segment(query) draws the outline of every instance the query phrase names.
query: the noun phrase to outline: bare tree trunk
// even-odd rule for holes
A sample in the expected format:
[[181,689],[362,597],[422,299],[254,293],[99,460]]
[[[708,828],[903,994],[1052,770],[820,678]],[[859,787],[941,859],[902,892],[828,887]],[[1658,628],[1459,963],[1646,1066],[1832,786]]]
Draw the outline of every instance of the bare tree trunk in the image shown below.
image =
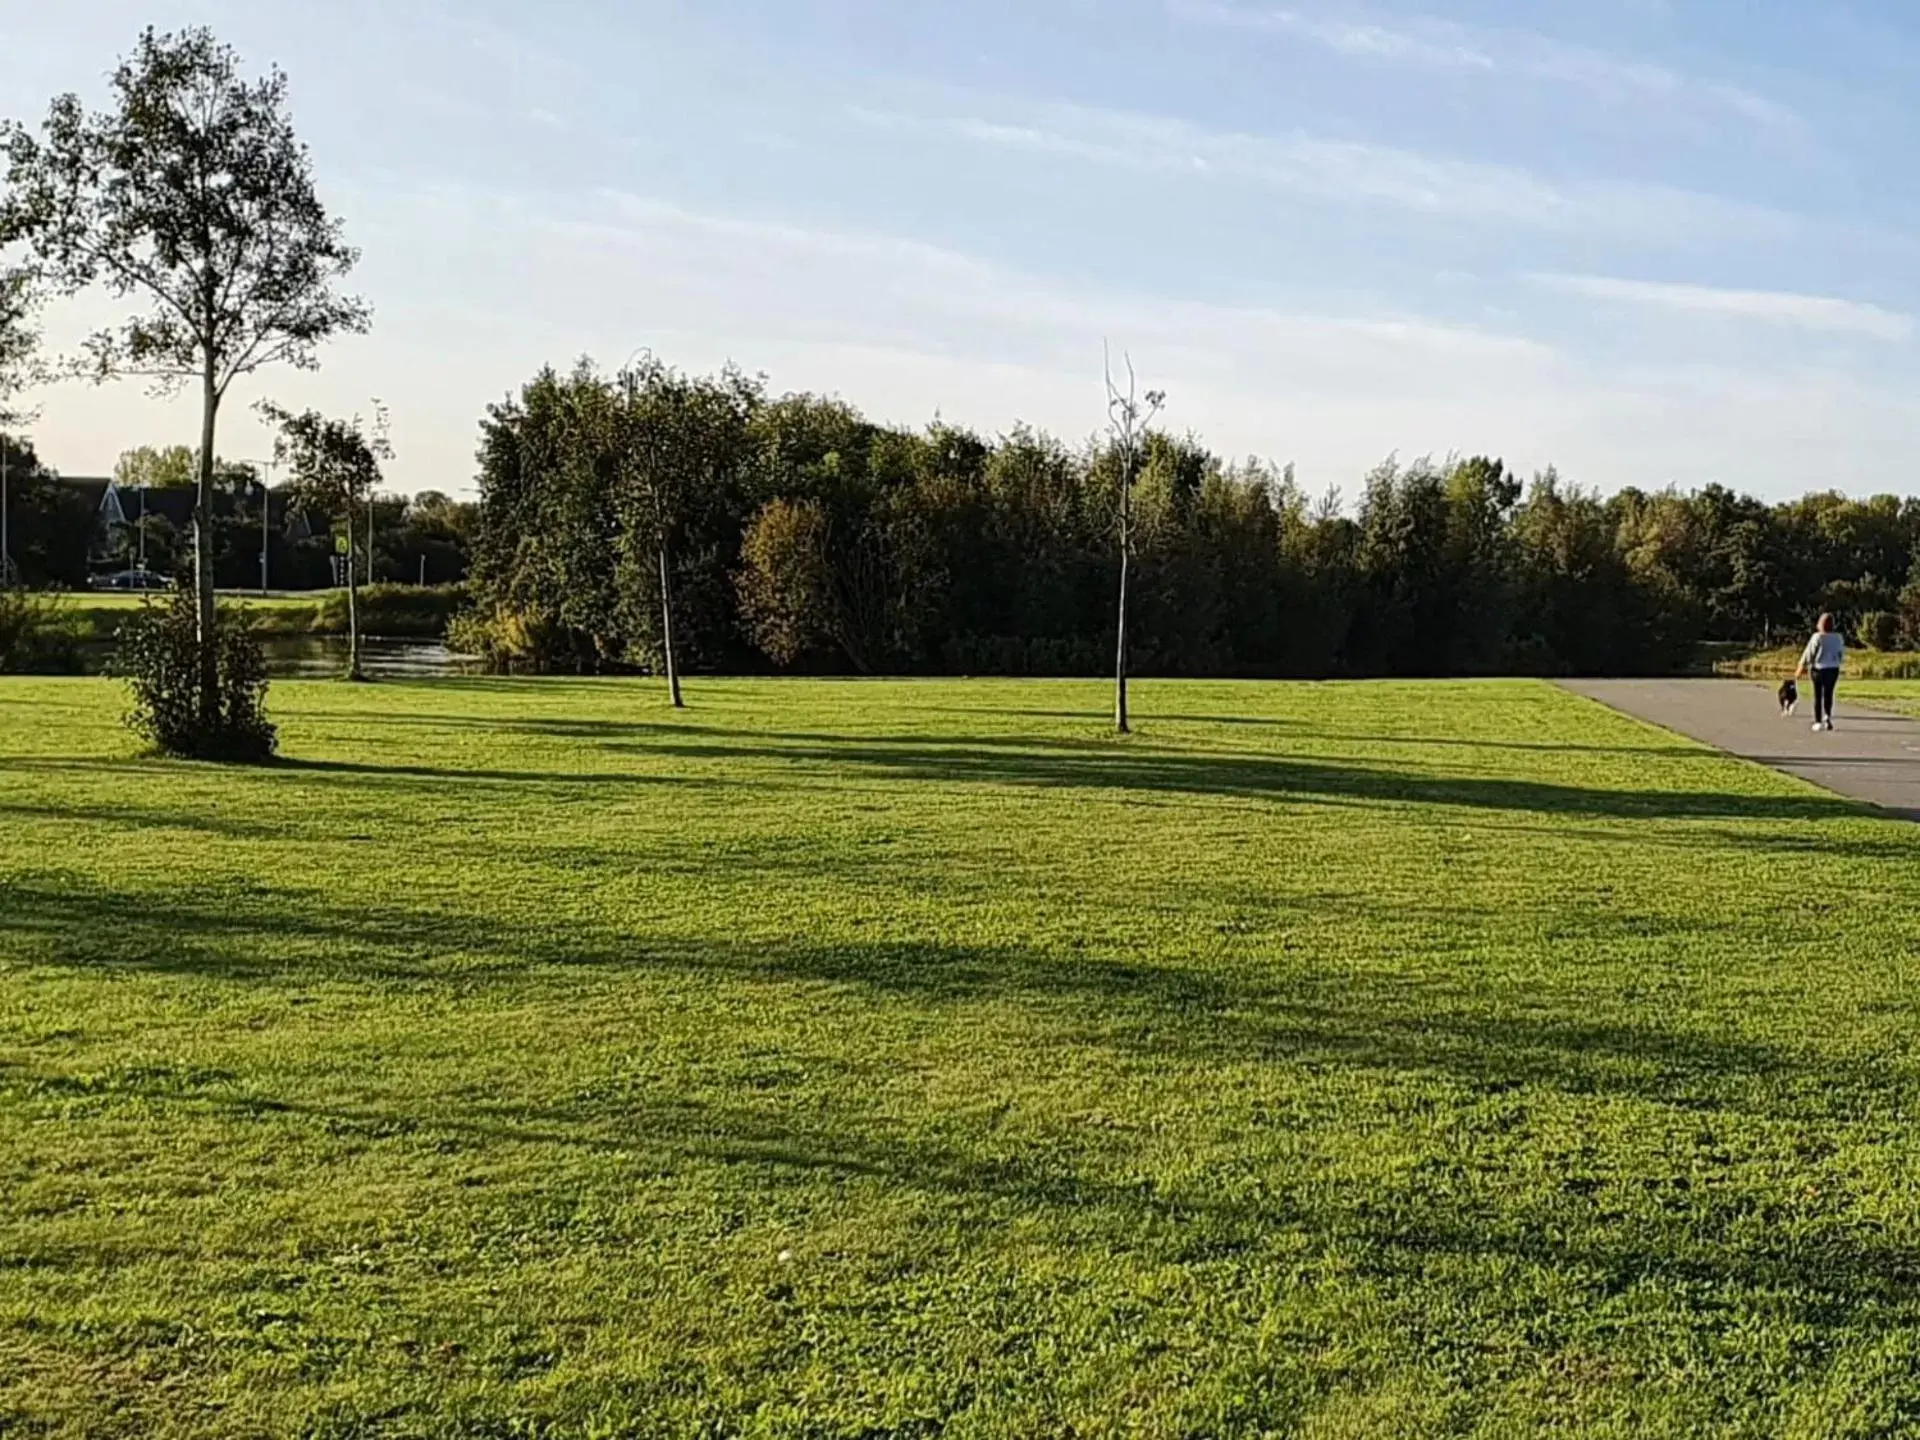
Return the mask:
[[213,563],[213,499],[216,425],[220,399],[211,360],[203,374],[203,415],[194,524],[194,550],[196,605],[196,630],[200,675],[200,718],[202,727],[210,733],[220,722],[216,602]]
[[1131,544],[1130,507],[1132,462],[1130,456],[1123,460],[1120,506],[1120,575],[1117,632],[1115,713],[1117,733],[1125,735],[1130,733],[1130,721],[1128,691],[1128,667],[1129,653],[1128,612]]
[[1109,350],[1106,370],[1109,428],[1119,465],[1119,537],[1121,554],[1115,673],[1115,721],[1118,734],[1130,734],[1129,694],[1129,593],[1132,541],[1131,495],[1140,453],[1140,441],[1165,403],[1164,391],[1149,391],[1143,399],[1138,395],[1136,374],[1130,357],[1126,361],[1127,387],[1123,392],[1115,383]]
[[361,644],[357,613],[357,563],[353,519],[354,506],[350,497],[345,507],[347,528],[347,589],[349,632],[349,664],[346,679],[357,682],[363,679],[361,660]]
[[662,617],[662,632],[666,671],[669,684],[672,708],[685,709],[677,667],[674,645],[668,547],[663,541],[658,552]]

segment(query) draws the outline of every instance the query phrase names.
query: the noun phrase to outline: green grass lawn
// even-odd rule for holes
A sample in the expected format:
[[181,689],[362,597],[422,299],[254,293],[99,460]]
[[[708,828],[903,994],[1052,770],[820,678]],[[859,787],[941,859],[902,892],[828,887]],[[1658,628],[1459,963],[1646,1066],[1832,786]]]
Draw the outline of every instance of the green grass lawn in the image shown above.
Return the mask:
[[1920,717],[1920,681],[1885,680],[1848,675],[1843,677],[1840,699],[1856,701],[1872,707]]
[[275,687],[287,765],[240,773],[137,759],[109,683],[0,681],[0,1432],[10,1436],[1893,1436],[1920,1429],[1919,832],[1536,684],[1141,686],[1133,741],[1103,734],[1104,689],[1076,684],[694,683],[682,717],[649,684],[550,681]]

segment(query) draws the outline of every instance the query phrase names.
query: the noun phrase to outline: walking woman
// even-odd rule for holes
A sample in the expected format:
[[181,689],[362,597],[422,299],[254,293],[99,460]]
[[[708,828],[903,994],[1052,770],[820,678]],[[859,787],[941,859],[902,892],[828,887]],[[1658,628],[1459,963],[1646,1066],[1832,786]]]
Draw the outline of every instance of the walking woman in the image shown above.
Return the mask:
[[1811,673],[1815,702],[1815,720],[1812,728],[1816,731],[1834,731],[1833,714],[1835,693],[1844,661],[1845,645],[1843,637],[1836,632],[1834,618],[1830,613],[1820,616],[1817,628],[1801,658],[1797,676],[1804,677]]

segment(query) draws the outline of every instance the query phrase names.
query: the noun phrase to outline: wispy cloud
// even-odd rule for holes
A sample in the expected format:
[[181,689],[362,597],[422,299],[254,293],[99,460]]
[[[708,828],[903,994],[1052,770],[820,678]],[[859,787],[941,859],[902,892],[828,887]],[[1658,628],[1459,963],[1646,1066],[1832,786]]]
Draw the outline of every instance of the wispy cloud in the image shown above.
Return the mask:
[[1746,202],[1664,186],[1600,180],[1557,181],[1517,167],[1428,154],[1390,146],[1304,134],[1265,135],[1213,130],[1176,118],[1058,104],[1012,107],[1005,113],[977,113],[991,102],[972,96],[976,113],[943,115],[855,109],[849,113],[869,125],[935,131],[975,143],[1175,176],[1208,178],[1268,188],[1318,200],[1394,208],[1470,223],[1513,224],[1636,239],[1694,237],[1725,232],[1782,234],[1795,227],[1792,217]]
[[1657,103],[1738,116],[1757,127],[1800,136],[1805,130],[1801,117],[1788,106],[1747,88],[1727,82],[1690,76],[1658,63],[1559,41],[1533,32],[1475,27],[1426,16],[1372,21],[1285,8],[1256,8],[1223,0],[1168,0],[1169,9],[1177,16],[1197,23],[1275,34],[1310,42],[1354,59],[1512,77],[1577,88],[1614,103]]
[[[992,431],[1021,418],[1068,436],[1087,435],[1104,417],[1098,365],[1103,338],[1131,349],[1151,383],[1171,391],[1170,423],[1195,430],[1221,451],[1298,460],[1303,484],[1352,484],[1385,453],[1501,453],[1523,471],[1553,462],[1587,484],[1735,481],[1770,494],[1798,493],[1810,472],[1865,485],[1920,439],[1903,377],[1791,346],[1725,345],[1718,366],[1697,351],[1677,358],[1663,336],[1644,355],[1598,364],[1525,335],[1464,325],[1404,308],[1205,303],[1146,289],[1045,274],[910,237],[763,213],[715,213],[632,193],[518,196],[442,186],[347,193],[355,211],[378,215],[376,234],[443,236],[429,252],[369,243],[368,291],[384,296],[381,350],[361,342],[320,375],[296,377],[289,402],[348,409],[371,390],[388,397],[406,429],[396,484],[451,489],[471,473],[473,412],[480,399],[583,352],[614,362],[640,342],[697,369],[735,359],[769,372],[776,384],[845,394],[877,417],[916,424],[936,413]],[[39,436],[76,471],[105,470],[124,434],[172,433],[192,419],[162,401],[115,420],[113,392],[80,386],[51,392]],[[83,333],[99,317],[69,313],[50,334]],[[465,278],[461,288],[435,290],[435,277],[451,268]],[[252,429],[236,432],[235,446],[266,443]]]
[[1909,340],[1915,327],[1911,316],[1872,305],[1842,299],[1786,292],[1718,288],[1695,285],[1640,281],[1606,276],[1545,274],[1528,277],[1536,284],[1559,291],[1605,301],[1643,305],[1698,314],[1712,315],[1829,333],[1857,335],[1894,342]]

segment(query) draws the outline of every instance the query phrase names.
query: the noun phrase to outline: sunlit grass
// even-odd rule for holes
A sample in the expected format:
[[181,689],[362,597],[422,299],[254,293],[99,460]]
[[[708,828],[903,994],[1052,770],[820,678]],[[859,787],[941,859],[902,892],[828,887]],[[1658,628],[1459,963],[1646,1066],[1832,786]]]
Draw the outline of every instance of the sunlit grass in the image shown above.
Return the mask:
[[1133,741],[1109,738],[1094,684],[699,683],[681,716],[649,684],[554,681],[275,687],[288,765],[242,773],[136,759],[107,683],[0,681],[0,1420],[6,1435],[968,1435],[1901,1434],[1920,1424],[1920,1069],[1912,1015],[1920,846],[1914,830],[1539,685],[1145,685]]

